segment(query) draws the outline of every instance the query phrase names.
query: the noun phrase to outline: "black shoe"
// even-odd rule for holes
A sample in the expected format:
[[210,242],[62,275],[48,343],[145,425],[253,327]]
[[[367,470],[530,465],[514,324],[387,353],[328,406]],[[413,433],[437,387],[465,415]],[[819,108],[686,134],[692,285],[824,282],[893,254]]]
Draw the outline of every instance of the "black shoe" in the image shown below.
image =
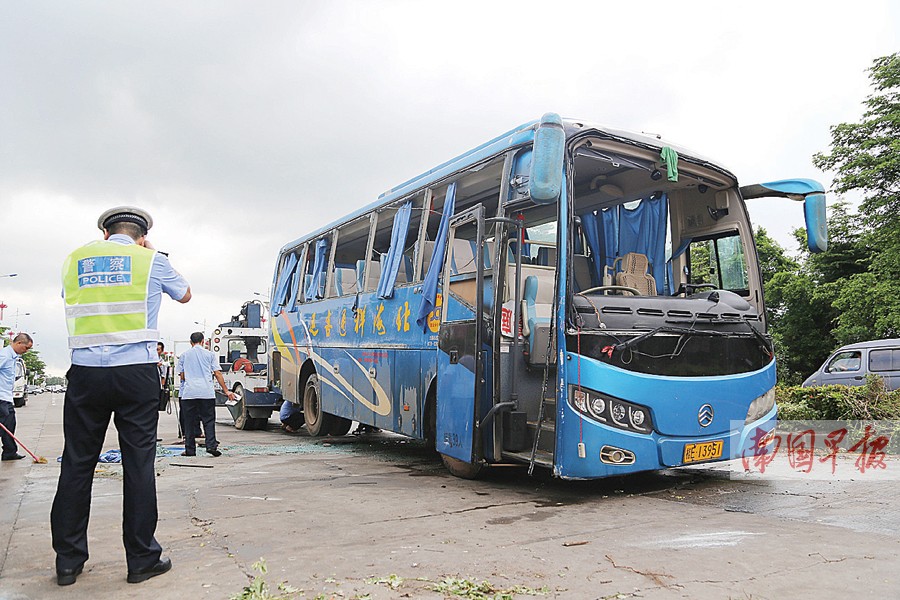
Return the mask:
[[10,461],[17,460],[25,458],[25,456],[20,454],[13,454],[15,455],[7,456],[3,456],[0,460],[5,461]]
[[70,585],[75,583],[78,575],[82,573],[83,569],[83,564],[73,569],[57,569],[57,582],[59,586],[63,586]]
[[172,565],[171,560],[167,557],[165,558],[161,558],[156,564],[149,568],[136,571],[130,571],[127,576],[127,583],[139,583],[145,581],[150,578],[163,574],[171,569]]
[[208,449],[207,448],[206,452],[214,457],[218,457],[222,455],[222,452],[217,449],[210,450]]
[[181,456],[196,456],[196,452],[191,452],[185,451],[181,453]]

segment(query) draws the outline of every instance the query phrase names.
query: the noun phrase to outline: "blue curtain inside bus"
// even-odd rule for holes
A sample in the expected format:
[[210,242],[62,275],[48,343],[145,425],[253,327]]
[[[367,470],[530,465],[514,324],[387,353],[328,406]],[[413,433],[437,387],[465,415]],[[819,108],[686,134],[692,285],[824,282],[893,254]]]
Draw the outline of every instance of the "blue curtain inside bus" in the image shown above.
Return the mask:
[[424,330],[427,326],[427,315],[435,309],[438,282],[445,255],[447,239],[449,234],[449,224],[455,209],[455,193],[458,185],[454,182],[449,185],[443,207],[443,212],[435,240],[434,252],[429,263],[423,285],[422,301],[417,314],[416,323]]
[[286,305],[288,312],[296,312],[300,309],[297,303],[298,290],[301,288],[302,268],[302,264],[306,261],[299,260],[296,266],[293,270],[293,276],[291,277],[289,289],[290,293],[288,301]]
[[675,294],[675,280],[672,265],[672,260],[682,255],[687,250],[693,240],[689,238],[682,241],[681,245],[673,251],[672,255],[667,259],[667,290],[669,295]]
[[292,275],[298,262],[298,257],[292,253],[288,257],[284,267],[280,273],[276,285],[274,295],[272,299],[272,315],[276,316],[280,313],[283,306],[289,283]]
[[309,301],[321,296],[321,290],[324,286],[325,269],[324,269],[328,245],[327,239],[321,239],[316,242],[313,269],[308,287],[305,292],[305,300]]
[[407,201],[400,208],[395,215],[392,226],[391,244],[387,253],[381,256],[381,262],[382,266],[377,291],[378,298],[392,298],[397,274],[404,253],[411,211],[411,201]]
[[667,197],[664,193],[660,198],[649,198],[640,200],[635,208],[627,208],[623,205],[607,209],[585,213],[581,216],[584,233],[591,251],[592,275],[595,284],[602,282],[602,277],[605,267],[612,267],[616,258],[631,252],[645,254],[650,262],[651,275],[656,279],[657,293],[663,294],[666,287],[666,264],[665,247],[668,206]]

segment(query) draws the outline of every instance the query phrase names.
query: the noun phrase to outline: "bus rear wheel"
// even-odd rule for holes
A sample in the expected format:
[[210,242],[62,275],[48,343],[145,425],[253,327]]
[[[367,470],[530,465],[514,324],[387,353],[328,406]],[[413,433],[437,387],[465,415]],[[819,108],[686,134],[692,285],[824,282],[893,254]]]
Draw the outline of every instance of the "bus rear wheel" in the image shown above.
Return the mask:
[[309,376],[304,389],[303,400],[303,409],[305,421],[305,426],[309,434],[315,437],[328,435],[332,428],[333,424],[333,416],[323,411],[321,407],[320,385],[316,373]]
[[483,463],[470,463],[442,454],[441,458],[444,465],[451,474],[457,477],[465,479],[475,479],[479,476],[483,469]]

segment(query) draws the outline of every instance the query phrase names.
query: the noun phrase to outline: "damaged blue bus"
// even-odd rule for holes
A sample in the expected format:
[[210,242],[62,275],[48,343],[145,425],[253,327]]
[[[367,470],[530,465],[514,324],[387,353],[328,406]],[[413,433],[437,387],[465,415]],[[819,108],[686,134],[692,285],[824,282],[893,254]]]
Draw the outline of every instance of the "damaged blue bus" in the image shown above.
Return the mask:
[[824,188],[813,180],[793,179],[744,186],[723,166],[690,150],[657,138],[548,115],[508,132],[382,194],[378,200],[328,226],[292,241],[281,248],[272,283],[269,386],[303,409],[307,430],[314,436],[347,434],[353,421],[429,441],[454,475],[470,478],[492,463],[517,463],[547,469],[560,478],[594,478],[735,458],[775,425],[775,358],[766,327],[761,274],[745,200],[768,196],[803,202],[810,251],[825,251],[827,244]]

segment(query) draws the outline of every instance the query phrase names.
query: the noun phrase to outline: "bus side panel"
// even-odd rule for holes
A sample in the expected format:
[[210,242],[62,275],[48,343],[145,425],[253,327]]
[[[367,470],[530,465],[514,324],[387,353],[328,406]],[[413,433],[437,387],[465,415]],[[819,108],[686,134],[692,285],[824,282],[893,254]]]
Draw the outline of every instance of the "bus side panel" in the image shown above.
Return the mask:
[[423,387],[428,381],[422,377],[423,352],[419,350],[396,350],[394,354],[393,370],[394,369],[393,383],[394,412],[395,418],[393,430],[412,437],[417,437],[419,428],[421,399],[424,395]]
[[298,323],[299,313],[282,312],[271,321],[271,348],[277,349],[280,354],[280,384],[284,399],[297,403],[302,403],[303,390],[298,388],[300,371],[304,357],[302,357],[296,342],[299,331]]
[[317,372],[321,383],[322,401],[322,408],[327,413],[354,420],[354,402],[351,388],[354,374],[357,369],[350,357],[346,348],[325,346],[318,348],[319,355],[327,364],[317,363]]

